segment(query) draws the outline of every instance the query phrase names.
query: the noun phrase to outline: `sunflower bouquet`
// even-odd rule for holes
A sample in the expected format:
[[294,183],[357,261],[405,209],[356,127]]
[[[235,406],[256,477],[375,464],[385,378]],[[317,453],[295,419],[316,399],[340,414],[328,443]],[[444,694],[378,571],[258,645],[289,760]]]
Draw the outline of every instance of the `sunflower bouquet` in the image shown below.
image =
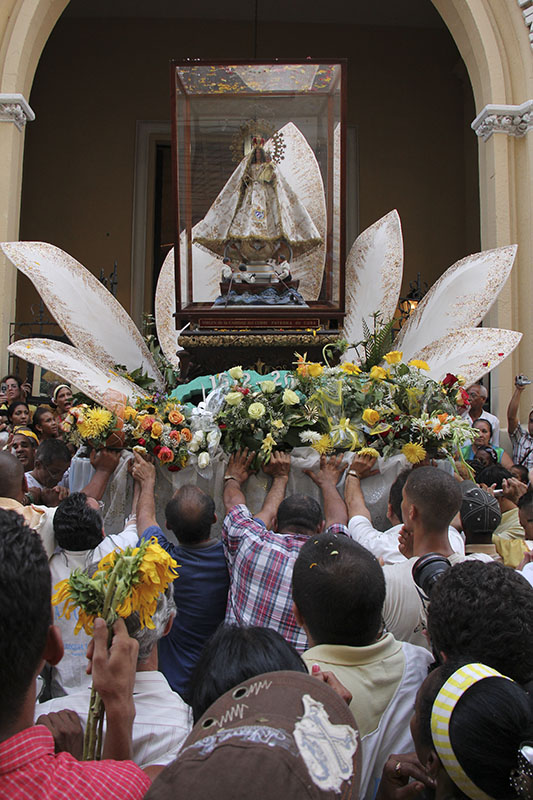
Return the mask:
[[[121,551],[113,551],[102,558],[92,576],[79,569],[74,570],[69,577],[56,585],[52,605],[64,604],[62,614],[68,619],[74,610],[78,609],[78,620],[75,633],[83,628],[88,635],[92,635],[95,617],[104,618],[110,631],[117,617],[129,617],[134,611],[138,613],[141,627],[154,628],[152,617],[156,609],[159,596],[178,575],[175,569],[179,566],[154,538],[134,548],[128,547]],[[83,759],[92,760],[101,758],[102,742],[101,732],[104,710],[101,698],[93,687],[91,696],[88,719],[85,733]]]
[[150,453],[171,471],[176,471],[184,467],[189,459],[189,447],[193,437],[184,407],[163,395],[154,395],[148,399],[138,399],[134,406],[128,405],[124,411],[124,430],[128,447],[143,454]]

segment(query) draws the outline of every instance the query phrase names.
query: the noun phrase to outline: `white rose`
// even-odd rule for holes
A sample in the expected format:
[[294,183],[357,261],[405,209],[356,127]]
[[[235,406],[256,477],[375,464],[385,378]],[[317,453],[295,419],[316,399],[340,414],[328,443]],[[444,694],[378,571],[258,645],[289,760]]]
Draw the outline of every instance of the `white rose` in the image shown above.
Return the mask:
[[243,377],[244,373],[242,367],[243,366],[236,366],[228,370],[229,376],[235,380],[241,380]]
[[210,430],[207,435],[207,440],[208,446],[212,447],[216,447],[220,440],[221,434],[220,430]]
[[225,397],[225,401],[228,405],[235,406],[241,403],[243,399],[243,396],[241,392],[229,392]]
[[209,466],[210,462],[210,457],[208,453],[206,452],[202,452],[198,457],[198,468],[200,469],[204,469]]
[[200,449],[201,443],[196,440],[193,437],[193,440],[189,443],[188,450],[193,453],[196,453]]
[[259,402],[255,402],[250,405],[248,409],[248,415],[253,419],[259,419],[264,415],[266,410],[264,405]]
[[282,399],[284,404],[289,405],[295,405],[300,403],[300,400],[297,394],[293,390],[289,389],[285,389]]
[[265,394],[270,394],[276,392],[276,385],[275,381],[268,380],[260,383],[261,391]]

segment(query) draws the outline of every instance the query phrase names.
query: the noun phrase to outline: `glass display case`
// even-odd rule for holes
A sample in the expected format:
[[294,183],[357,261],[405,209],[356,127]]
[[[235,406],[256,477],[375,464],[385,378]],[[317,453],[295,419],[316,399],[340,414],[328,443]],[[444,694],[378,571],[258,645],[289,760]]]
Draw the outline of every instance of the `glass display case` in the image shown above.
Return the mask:
[[341,61],[206,62],[192,60],[172,63],[172,127],[173,173],[176,214],[175,264],[176,268],[176,314],[178,328],[189,322],[190,330],[337,329],[341,324],[344,308],[345,99],[346,65]]

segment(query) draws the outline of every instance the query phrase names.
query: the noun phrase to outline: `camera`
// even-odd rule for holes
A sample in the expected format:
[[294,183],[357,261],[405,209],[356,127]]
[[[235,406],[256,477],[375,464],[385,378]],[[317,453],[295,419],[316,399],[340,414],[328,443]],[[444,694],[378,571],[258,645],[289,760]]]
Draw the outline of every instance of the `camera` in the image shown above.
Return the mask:
[[413,566],[412,570],[412,574],[415,584],[419,587],[426,597],[430,599],[433,587],[440,578],[451,566],[450,561],[445,557],[437,553],[428,553],[417,560]]
[[6,383],[2,383],[0,386],[0,389],[1,393],[5,394],[7,390],[7,385]]
[[532,382],[527,376],[520,374],[515,377],[515,385],[518,386],[524,386],[528,385]]

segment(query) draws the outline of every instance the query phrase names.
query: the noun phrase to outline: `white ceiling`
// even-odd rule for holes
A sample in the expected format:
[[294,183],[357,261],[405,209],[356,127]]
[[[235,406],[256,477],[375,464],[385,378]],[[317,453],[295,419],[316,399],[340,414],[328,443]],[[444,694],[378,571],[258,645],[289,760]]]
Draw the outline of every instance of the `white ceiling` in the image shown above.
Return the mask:
[[[314,3],[307,0],[257,0],[259,22],[266,21],[304,22],[319,24],[355,24],[369,26],[393,26],[435,28],[443,27],[444,23],[430,0],[328,0],[322,3]],[[255,10],[255,0],[204,0],[194,3],[189,0],[71,0],[62,17],[71,18],[175,18],[245,20],[253,21]]]

